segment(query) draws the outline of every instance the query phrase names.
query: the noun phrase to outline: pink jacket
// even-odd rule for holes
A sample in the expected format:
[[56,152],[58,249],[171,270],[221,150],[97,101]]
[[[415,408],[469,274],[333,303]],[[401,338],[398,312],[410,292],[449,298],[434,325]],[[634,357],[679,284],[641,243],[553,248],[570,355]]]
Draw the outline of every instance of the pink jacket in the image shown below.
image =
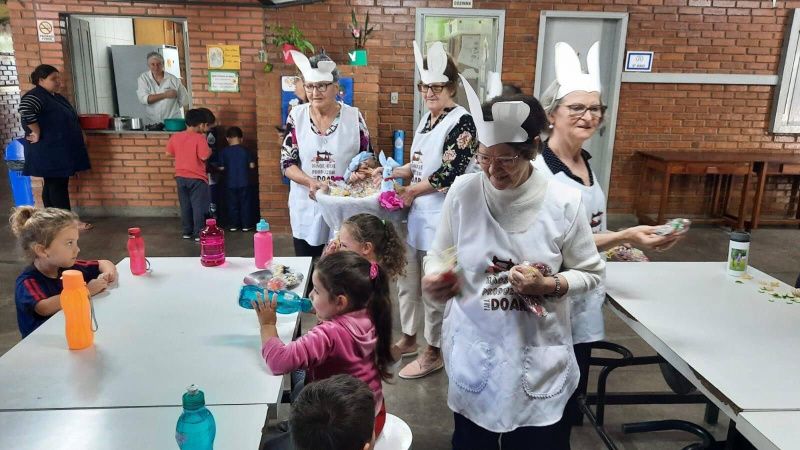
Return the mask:
[[278,337],[271,338],[262,346],[262,354],[271,373],[278,375],[301,369],[307,369],[307,383],[316,380],[324,379],[337,374],[349,374],[364,381],[374,392],[377,414],[383,401],[381,377],[375,361],[375,353],[377,338],[375,327],[367,311],[363,309],[338,316],[319,324],[295,341],[285,345]]

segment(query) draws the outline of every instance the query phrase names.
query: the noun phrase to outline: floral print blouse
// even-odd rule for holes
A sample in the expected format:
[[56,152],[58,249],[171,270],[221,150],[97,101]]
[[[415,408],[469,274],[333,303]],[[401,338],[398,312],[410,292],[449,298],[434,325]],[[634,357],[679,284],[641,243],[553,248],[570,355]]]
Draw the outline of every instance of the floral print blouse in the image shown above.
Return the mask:
[[[293,117],[289,114],[285,128],[285,133],[281,151],[281,156],[280,160],[282,174],[289,166],[296,165],[301,168],[296,132],[296,127]],[[358,118],[359,123],[360,145],[359,152],[367,151],[372,153],[372,147],[370,141],[368,128],[363,117],[359,111]],[[333,133],[339,126],[341,115],[341,108],[331,125],[325,133],[321,133],[317,128],[313,121],[311,121],[311,127],[313,132],[318,135],[323,136]]]
[[[478,147],[478,142],[476,138],[476,129],[473,119],[468,113],[460,117],[459,121],[448,134],[443,147],[442,166],[428,178],[431,186],[441,192],[445,193],[453,183],[456,177],[465,173]],[[435,123],[431,124],[429,115],[422,133],[428,133],[439,124],[445,116],[455,108],[451,107],[444,110]]]

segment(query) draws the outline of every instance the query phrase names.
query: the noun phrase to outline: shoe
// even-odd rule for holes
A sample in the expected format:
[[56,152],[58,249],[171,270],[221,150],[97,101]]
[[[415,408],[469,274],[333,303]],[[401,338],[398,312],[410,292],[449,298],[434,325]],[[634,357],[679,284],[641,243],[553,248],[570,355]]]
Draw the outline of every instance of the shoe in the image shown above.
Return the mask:
[[200,238],[199,237],[195,237],[194,240],[195,242],[199,242],[200,240]]
[[400,347],[399,343],[394,343],[391,348],[391,353],[394,355],[400,355],[401,358],[403,358],[417,355],[419,351],[417,344],[412,347]]
[[440,357],[433,361],[427,363],[423,366],[421,360],[423,360],[423,356],[421,356],[407,365],[398,373],[398,377],[405,379],[416,379],[421,378],[442,369],[444,366],[443,359]]
[[233,232],[238,231],[238,228],[233,227],[228,229],[230,230],[228,231]]
[[192,239],[192,236],[189,234],[183,234],[182,237],[182,239]]
[[251,230],[248,228],[242,228],[241,231],[244,232],[248,232]]

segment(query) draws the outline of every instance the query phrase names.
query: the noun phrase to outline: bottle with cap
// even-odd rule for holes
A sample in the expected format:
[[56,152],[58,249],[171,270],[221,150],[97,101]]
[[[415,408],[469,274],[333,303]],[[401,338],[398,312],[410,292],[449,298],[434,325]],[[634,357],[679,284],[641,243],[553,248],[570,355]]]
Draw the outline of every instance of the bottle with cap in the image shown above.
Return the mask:
[[262,218],[256,226],[256,232],[254,236],[254,254],[256,267],[260,269],[265,269],[271,265],[273,258],[273,239],[268,222]]
[[732,276],[741,276],[747,272],[749,253],[750,239],[751,237],[749,233],[742,231],[733,231],[730,235],[730,237],[727,266],[727,273]]
[[283,290],[275,291],[263,288],[257,285],[245,285],[240,288],[239,305],[244,308],[252,309],[252,303],[260,299],[276,301],[276,312],[280,314],[292,314],[298,312],[309,312],[313,310],[313,305],[310,299],[301,297],[301,296],[291,291]]
[[92,314],[88,291],[82,272],[75,270],[65,270],[62,274],[63,289],[60,295],[60,301],[65,319],[65,331],[68,347],[72,350],[81,350],[93,345]]
[[205,406],[204,393],[196,385],[192,384],[187,388],[187,392],[183,394],[182,401],[183,411],[177,422],[175,437],[178,445],[181,450],[212,450],[216,432],[216,426],[214,418],[212,414]]
[[139,227],[128,228],[129,239],[128,237],[127,248],[129,253],[130,263],[130,270],[133,275],[141,275],[145,274],[147,270],[147,266],[145,254],[145,245],[143,237],[141,235],[141,231]]
[[225,261],[225,254],[224,231],[216,225],[216,219],[210,218],[206,220],[206,227],[200,233],[199,237],[200,241],[201,259],[202,266],[210,267],[222,265]]

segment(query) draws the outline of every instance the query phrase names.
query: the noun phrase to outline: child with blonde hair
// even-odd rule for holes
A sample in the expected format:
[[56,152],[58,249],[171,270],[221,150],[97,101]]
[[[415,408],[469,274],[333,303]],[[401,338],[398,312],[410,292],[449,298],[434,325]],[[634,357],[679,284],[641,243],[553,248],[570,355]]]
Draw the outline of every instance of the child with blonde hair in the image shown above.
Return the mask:
[[62,288],[61,273],[65,270],[77,270],[82,272],[90,294],[94,295],[106,289],[108,285],[116,280],[117,272],[114,264],[107,260],[91,261],[78,259],[79,217],[71,211],[55,208],[36,209],[30,206],[15,208],[9,220],[12,230],[31,265],[25,268],[16,280],[15,297],[19,330],[23,339],[61,309],[60,296]]

